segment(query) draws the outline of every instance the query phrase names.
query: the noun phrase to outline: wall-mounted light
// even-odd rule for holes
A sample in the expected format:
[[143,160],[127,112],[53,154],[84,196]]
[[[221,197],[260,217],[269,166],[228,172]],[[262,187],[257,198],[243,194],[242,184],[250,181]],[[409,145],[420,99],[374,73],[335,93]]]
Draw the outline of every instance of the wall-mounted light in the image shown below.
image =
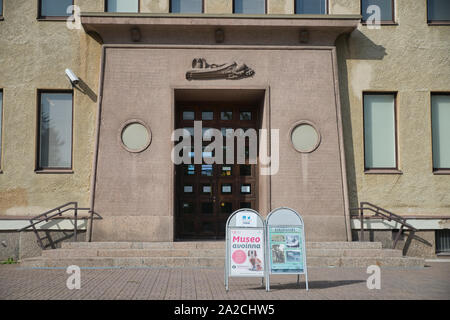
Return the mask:
[[73,71],[69,69],[65,69],[66,76],[68,77],[72,85],[76,85],[78,84],[80,80],[79,79],[74,73]]

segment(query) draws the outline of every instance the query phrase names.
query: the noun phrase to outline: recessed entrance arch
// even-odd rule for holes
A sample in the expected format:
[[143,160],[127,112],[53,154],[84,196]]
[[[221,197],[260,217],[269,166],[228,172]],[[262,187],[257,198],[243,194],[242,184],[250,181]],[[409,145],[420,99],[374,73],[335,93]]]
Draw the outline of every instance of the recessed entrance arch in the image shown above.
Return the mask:
[[[259,209],[259,169],[252,159],[251,147],[249,138],[244,138],[245,142],[243,146],[244,161],[238,159],[239,143],[237,130],[242,129],[244,134],[249,130],[255,130],[257,138],[258,131],[261,127],[264,90],[200,90],[181,90],[176,93],[175,114],[175,129],[183,128],[193,135],[194,127],[194,121],[201,121],[203,136],[207,135],[210,128],[219,130],[222,134],[223,156],[220,160],[213,163],[208,163],[207,159],[216,156],[215,152],[205,151],[205,147],[215,140],[202,141],[202,163],[195,163],[194,136],[191,137],[191,150],[186,150],[189,154],[190,163],[175,164],[174,205],[174,240],[217,240],[224,239],[226,221],[231,213],[240,208],[246,208]],[[233,150],[233,157],[226,157],[227,150]],[[227,143],[233,135],[232,144]],[[256,144],[256,156],[258,153],[258,144]]]

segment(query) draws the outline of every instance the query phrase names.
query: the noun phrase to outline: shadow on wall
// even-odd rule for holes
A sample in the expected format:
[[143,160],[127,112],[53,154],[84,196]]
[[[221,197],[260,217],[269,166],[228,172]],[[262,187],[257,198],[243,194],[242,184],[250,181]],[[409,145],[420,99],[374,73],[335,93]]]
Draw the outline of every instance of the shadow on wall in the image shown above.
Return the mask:
[[358,30],[354,30],[351,34],[345,34],[340,36],[336,41],[339,79],[341,110],[343,127],[343,134],[346,162],[347,181],[348,187],[349,204],[351,208],[358,207],[359,203],[357,192],[355,163],[352,132],[352,128],[349,91],[349,86],[347,64],[347,60],[382,60],[387,54],[384,47],[375,43]]
[[93,102],[97,102],[97,96],[94,91],[92,91],[86,83],[85,83],[80,77],[79,82],[75,87],[76,88],[82,93],[88,96]]

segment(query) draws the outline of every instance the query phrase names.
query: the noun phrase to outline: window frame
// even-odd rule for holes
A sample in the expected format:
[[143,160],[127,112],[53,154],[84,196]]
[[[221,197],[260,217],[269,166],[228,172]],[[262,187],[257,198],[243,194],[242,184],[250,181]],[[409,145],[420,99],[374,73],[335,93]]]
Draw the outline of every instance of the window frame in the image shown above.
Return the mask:
[[[118,12],[109,12],[108,9],[108,0],[104,0],[104,12],[115,13],[120,13]],[[138,11],[136,12],[128,12],[131,13],[141,13],[141,5],[140,7],[141,2],[140,0],[136,0],[138,1]],[[171,2],[170,0],[169,2]]]
[[433,96],[438,96],[442,95],[449,96],[450,98],[450,91],[432,91],[431,90],[429,99],[430,105],[430,135],[431,147],[430,145],[431,151],[431,165],[433,174],[438,175],[450,175],[450,168],[435,168],[434,165],[434,161],[433,140],[433,107],[432,100]]
[[[36,116],[36,134],[35,141],[36,139],[35,154],[35,173],[73,173],[74,147],[74,139],[73,135],[74,131],[74,89],[37,89],[37,93],[36,97],[37,101]],[[40,131],[41,109],[41,98],[42,94],[46,94],[48,93],[50,94],[55,93],[61,93],[65,94],[70,93],[72,96],[72,113],[71,136],[71,166],[66,168],[60,167],[40,167]]]
[[[169,13],[174,14],[181,14],[179,15],[186,14],[201,14],[205,13],[205,0],[202,0],[202,11],[199,13],[176,13],[172,12],[173,8],[172,7],[172,0],[169,0]],[[234,4],[234,1],[233,2]]]
[[[324,14],[316,14],[319,15],[329,15],[329,0],[325,0],[326,2],[326,10]],[[304,13],[297,13],[297,2],[296,0],[292,0],[294,1],[294,14],[297,15],[304,15]],[[309,13],[308,15],[310,15]]]
[[[235,0],[232,0],[232,14],[243,15],[250,15],[252,14],[240,13],[236,13],[235,10]],[[262,14],[267,14],[268,12],[268,0],[265,0],[264,3],[264,13]],[[295,3],[295,0],[294,1]]]
[[[390,0],[391,2],[392,16],[392,20],[380,20],[380,25],[388,26],[390,25],[395,26],[399,25],[398,24],[396,20],[396,0]],[[364,0],[360,0],[360,5],[361,23],[362,25],[366,25],[367,27],[367,20],[364,20],[363,17],[363,10],[362,1]]]
[[0,21],[3,21],[4,19],[4,0],[2,0],[0,6],[0,11],[1,9],[0,14]]
[[428,25],[431,26],[446,26],[450,25],[450,20],[429,20],[429,1],[431,0],[425,0],[426,2],[426,20]]
[[[398,132],[398,101],[397,103],[398,95],[398,91],[363,91],[362,95],[362,141],[363,151],[364,159],[363,157],[364,169],[364,174],[402,174],[402,172],[399,168],[399,146],[398,139],[399,141]],[[394,127],[395,139],[394,138],[395,146],[395,167],[377,168],[370,168],[366,166],[366,158],[367,158],[365,146],[366,145],[365,124],[365,99],[366,95],[394,95],[394,121],[395,129]]]
[[[42,2],[45,0],[38,0],[37,3],[37,20],[40,21],[67,21],[67,19],[71,16],[43,16],[42,13]],[[72,6],[74,5],[74,1],[76,0],[71,0],[72,2]],[[73,15],[73,10],[72,13]]]

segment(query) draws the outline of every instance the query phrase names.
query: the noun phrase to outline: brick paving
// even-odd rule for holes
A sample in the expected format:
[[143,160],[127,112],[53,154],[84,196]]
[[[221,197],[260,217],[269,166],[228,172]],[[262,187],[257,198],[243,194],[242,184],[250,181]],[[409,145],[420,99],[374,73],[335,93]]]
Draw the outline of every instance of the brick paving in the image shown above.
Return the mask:
[[309,268],[309,292],[304,291],[303,275],[301,279],[300,288],[296,285],[296,276],[271,276],[271,292],[266,292],[260,285],[260,280],[253,278],[230,278],[230,290],[227,294],[224,288],[223,269],[208,269],[114,268],[81,269],[81,289],[70,290],[65,286],[69,276],[64,269],[41,269],[23,268],[18,265],[0,265],[0,300],[17,300],[22,299],[57,300],[114,299],[133,300],[203,300],[207,299],[222,300],[257,300],[300,299],[304,300],[319,299],[450,299],[450,263],[427,263],[427,267],[419,269],[405,269],[381,268],[381,290],[368,290],[365,283],[369,275],[364,268]]

